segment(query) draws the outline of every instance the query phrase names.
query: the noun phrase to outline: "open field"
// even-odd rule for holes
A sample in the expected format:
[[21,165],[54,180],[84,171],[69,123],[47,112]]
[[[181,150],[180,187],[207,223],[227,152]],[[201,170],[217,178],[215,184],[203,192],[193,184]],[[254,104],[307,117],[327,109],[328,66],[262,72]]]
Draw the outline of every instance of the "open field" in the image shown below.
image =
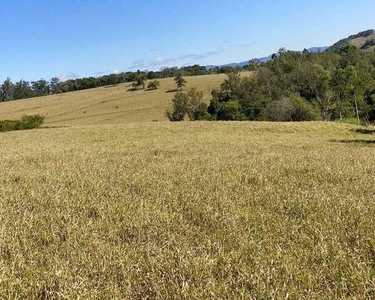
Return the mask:
[[0,188],[0,299],[287,299],[375,299],[375,157],[375,137],[371,130],[355,131],[356,127],[331,123],[222,123],[188,122],[176,124],[162,122],[96,126],[83,126],[1,133]]
[[[166,110],[171,107],[171,100],[174,96],[174,92],[167,92],[177,89],[173,78],[160,79],[161,86],[159,90],[151,91],[128,91],[131,87],[130,83],[62,94],[24,100],[20,100],[4,103],[0,103],[0,120],[7,119],[17,119],[21,117],[25,114],[43,114],[46,118],[46,125],[50,126],[63,125],[82,125],[115,124],[130,122],[150,122],[156,120],[161,121],[166,119],[165,114]],[[184,89],[195,87],[200,91],[204,91],[204,100],[208,103],[211,98],[211,90],[219,87],[226,77],[224,74],[186,77],[187,85]],[[242,76],[248,76],[251,72],[245,73]]]

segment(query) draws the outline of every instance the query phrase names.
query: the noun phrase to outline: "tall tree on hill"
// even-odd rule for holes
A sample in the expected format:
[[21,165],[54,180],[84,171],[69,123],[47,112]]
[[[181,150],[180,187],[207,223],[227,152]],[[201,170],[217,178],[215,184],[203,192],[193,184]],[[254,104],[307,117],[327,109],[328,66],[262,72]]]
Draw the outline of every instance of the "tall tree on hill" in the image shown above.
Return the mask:
[[174,79],[175,82],[177,86],[177,89],[181,91],[184,85],[185,86],[187,82],[184,78],[183,78],[181,74],[177,74]]
[[[359,90],[358,75],[356,69],[352,66],[345,69],[338,69],[334,74],[331,81],[332,89],[333,89],[338,106],[338,111],[340,120],[345,116],[353,117],[355,113],[358,119],[359,117],[357,97],[360,92]],[[354,112],[353,105],[355,109]]]
[[49,84],[46,80],[42,79],[39,80],[35,82],[32,82],[32,87],[36,95],[37,96],[41,96],[48,95],[50,90],[49,85]]
[[14,99],[24,99],[32,97],[35,95],[28,81],[21,80],[14,85],[14,90],[13,95],[14,93]]
[[145,87],[146,75],[141,73],[137,75],[137,78],[136,78],[134,83],[132,84],[134,89],[139,89],[141,86],[144,90]]
[[7,78],[1,86],[1,100],[4,101],[10,101],[14,99],[14,85],[11,80],[10,78]]
[[56,77],[55,77],[50,80],[50,91],[54,94],[61,93],[62,91],[60,85],[60,79]]

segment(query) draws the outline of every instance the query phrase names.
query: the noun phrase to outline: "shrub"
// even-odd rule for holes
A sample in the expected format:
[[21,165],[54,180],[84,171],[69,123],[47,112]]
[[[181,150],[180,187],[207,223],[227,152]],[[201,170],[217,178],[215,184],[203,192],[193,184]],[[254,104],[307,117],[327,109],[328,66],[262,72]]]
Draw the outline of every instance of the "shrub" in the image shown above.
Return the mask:
[[26,130],[40,128],[44,121],[44,116],[38,115],[31,115],[29,116],[24,116],[19,120],[8,120],[0,121],[0,132],[4,132],[18,130]]
[[207,108],[207,104],[203,103],[201,103],[194,112],[193,115],[194,120],[201,121],[212,121],[212,117],[211,114],[208,113]]
[[231,121],[238,120],[243,120],[244,116],[240,113],[240,105],[238,101],[227,101],[229,102],[225,102],[222,104],[218,113],[218,120],[233,120]]
[[8,131],[17,130],[17,127],[20,122],[21,121],[7,120],[3,120],[5,121],[0,121],[0,132],[4,132]]
[[319,119],[319,114],[315,110],[313,106],[311,105],[300,96],[296,96],[289,98],[285,98],[271,102],[267,107],[262,110],[260,120],[271,121],[283,122],[294,121],[311,121]]
[[148,89],[153,90],[159,89],[157,88],[160,86],[160,82],[156,80],[154,80],[148,83]]
[[44,122],[44,116],[38,115],[31,115],[29,116],[23,116],[21,119],[21,129],[25,130],[30,129],[40,128],[40,127]]

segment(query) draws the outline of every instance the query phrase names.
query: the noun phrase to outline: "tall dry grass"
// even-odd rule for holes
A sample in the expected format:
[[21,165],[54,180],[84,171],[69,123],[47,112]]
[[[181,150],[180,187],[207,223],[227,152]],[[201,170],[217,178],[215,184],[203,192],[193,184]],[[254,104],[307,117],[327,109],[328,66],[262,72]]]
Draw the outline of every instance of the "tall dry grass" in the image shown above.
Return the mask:
[[274,124],[268,123],[144,123],[107,126],[62,128],[0,134],[0,189],[0,299],[299,299],[370,299],[375,297],[375,204],[374,186],[375,178],[374,140],[373,135],[354,132],[352,126],[328,123]]

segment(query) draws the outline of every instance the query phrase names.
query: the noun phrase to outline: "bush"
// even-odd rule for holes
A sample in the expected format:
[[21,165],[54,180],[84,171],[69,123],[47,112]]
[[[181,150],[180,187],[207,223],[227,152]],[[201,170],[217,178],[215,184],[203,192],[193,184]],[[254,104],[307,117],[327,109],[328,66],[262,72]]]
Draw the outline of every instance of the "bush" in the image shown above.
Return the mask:
[[211,114],[208,113],[207,108],[207,104],[203,103],[201,103],[193,113],[193,116],[194,120],[201,121],[212,121],[212,118]]
[[8,120],[0,121],[0,132],[4,132],[18,130],[26,130],[40,128],[44,121],[44,116],[38,115],[31,115],[29,116],[24,116],[19,120]]
[[167,110],[166,115],[170,121],[183,121],[187,118],[192,121],[201,120],[211,120],[212,118],[210,114],[208,113],[206,104],[202,102],[203,92],[196,91],[196,88],[192,88],[186,93],[180,92],[176,93],[172,101],[173,108],[172,112]]
[[156,80],[152,80],[154,81],[149,82],[148,87],[148,89],[153,90],[159,89],[157,88],[160,86],[160,82]]
[[177,121],[184,121],[189,109],[189,97],[185,94],[181,92],[177,92],[172,100],[172,103],[173,111],[167,111],[166,114],[169,120],[174,122]]
[[270,121],[285,122],[292,121],[313,121],[319,119],[319,115],[315,110],[313,106],[311,105],[300,96],[295,96],[291,98],[285,98],[271,102],[267,107],[262,110],[261,115],[261,120]]
[[5,121],[0,121],[0,132],[4,132],[16,130],[19,125],[20,121],[8,120],[3,120]]
[[222,104],[218,113],[218,115],[217,119],[220,120],[229,120],[233,121],[237,120],[243,120],[244,116],[240,113],[240,105],[238,101],[230,101],[222,103]]
[[21,128],[19,129],[25,130],[39,128],[44,122],[44,116],[38,115],[32,115],[28,116],[23,116],[21,119],[20,124],[21,122]]

